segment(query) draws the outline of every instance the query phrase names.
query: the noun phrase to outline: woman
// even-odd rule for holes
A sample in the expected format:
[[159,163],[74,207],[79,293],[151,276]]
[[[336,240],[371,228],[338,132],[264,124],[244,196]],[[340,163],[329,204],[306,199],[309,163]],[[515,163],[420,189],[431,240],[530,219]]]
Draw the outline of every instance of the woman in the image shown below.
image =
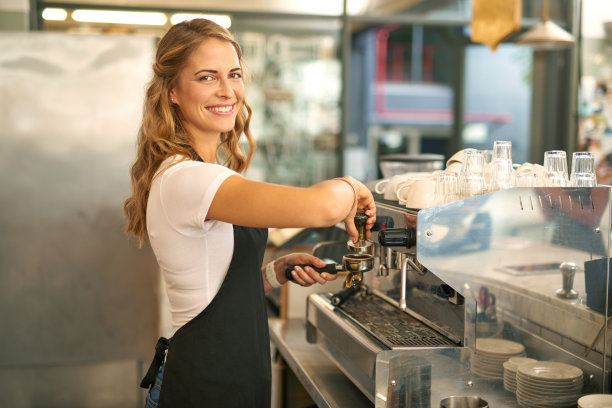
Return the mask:
[[[262,267],[268,227],[314,227],[331,226],[343,220],[352,240],[358,239],[353,217],[357,209],[364,210],[369,217],[367,225],[368,232],[375,220],[375,207],[371,193],[364,185],[349,177],[325,181],[308,188],[298,188],[251,181],[239,175],[247,168],[255,147],[249,128],[251,110],[245,99],[244,78],[246,71],[240,48],[227,30],[207,20],[197,19],[174,25],[158,43],[153,78],[147,91],[136,160],[131,172],[133,195],[125,201],[126,231],[152,246],[167,286],[174,332],[171,340],[160,339],[156,348],[156,356],[141,386],[148,387],[156,380],[147,400],[149,406],[156,406],[160,386],[159,407],[270,407],[270,354],[265,299],[266,292],[287,282],[284,271],[288,265],[305,264],[324,266],[324,261],[307,254],[293,254],[282,257]],[[311,267],[295,267],[291,274],[297,284],[307,286],[335,279],[334,275],[316,272]],[[244,134],[249,146],[248,155],[241,151],[237,140]]]

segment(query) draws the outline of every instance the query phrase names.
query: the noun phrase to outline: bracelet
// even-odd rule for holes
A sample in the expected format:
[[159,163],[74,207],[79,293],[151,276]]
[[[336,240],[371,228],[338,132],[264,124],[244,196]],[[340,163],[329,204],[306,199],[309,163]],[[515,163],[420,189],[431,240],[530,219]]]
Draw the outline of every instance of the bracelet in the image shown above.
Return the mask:
[[266,266],[265,273],[265,277],[268,282],[272,288],[278,288],[282,286],[282,284],[278,282],[274,268],[274,261],[272,261]]
[[352,188],[354,193],[354,197],[355,197],[353,205],[350,210],[349,215],[350,215],[357,206],[358,200],[358,193],[356,185],[351,181],[350,180],[343,177],[339,177],[334,179],[335,180],[340,180],[344,181],[349,184]]

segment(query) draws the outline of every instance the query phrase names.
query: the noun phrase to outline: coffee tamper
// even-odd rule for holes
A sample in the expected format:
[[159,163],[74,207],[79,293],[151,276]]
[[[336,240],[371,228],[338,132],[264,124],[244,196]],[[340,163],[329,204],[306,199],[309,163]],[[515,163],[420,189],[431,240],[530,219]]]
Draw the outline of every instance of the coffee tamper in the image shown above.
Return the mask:
[[575,274],[577,269],[577,265],[572,262],[564,262],[560,264],[560,268],[562,275],[562,281],[563,287],[555,292],[557,296],[563,299],[575,299],[579,296],[578,292],[573,289],[573,283]]

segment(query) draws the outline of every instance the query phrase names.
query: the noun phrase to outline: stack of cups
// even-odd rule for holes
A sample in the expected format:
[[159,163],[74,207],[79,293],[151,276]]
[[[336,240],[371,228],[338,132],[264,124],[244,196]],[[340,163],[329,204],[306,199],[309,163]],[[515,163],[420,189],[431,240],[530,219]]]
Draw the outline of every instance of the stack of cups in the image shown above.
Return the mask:
[[459,184],[460,198],[467,198],[477,196],[486,193],[485,172],[485,159],[482,151],[480,151],[473,149],[465,149],[463,155],[463,160],[459,176]]
[[569,185],[573,187],[596,187],[597,183],[594,166],[594,156],[589,152],[574,152],[572,159],[572,167]]
[[565,187],[569,185],[566,156],[566,152],[561,150],[555,150],[551,151],[546,151],[544,157],[544,187]]
[[512,143],[509,141],[495,141],[490,165],[491,171],[491,178],[488,187],[488,191],[491,192],[507,189],[512,187],[512,176],[513,170],[511,153],[512,149]]

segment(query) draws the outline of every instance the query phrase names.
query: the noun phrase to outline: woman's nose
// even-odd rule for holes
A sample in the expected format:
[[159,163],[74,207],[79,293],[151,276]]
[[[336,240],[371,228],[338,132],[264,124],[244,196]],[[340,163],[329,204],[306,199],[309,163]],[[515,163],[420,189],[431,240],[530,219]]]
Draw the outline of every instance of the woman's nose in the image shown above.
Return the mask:
[[229,80],[227,79],[221,79],[219,83],[218,92],[220,95],[224,96],[229,97],[233,96],[234,91]]

